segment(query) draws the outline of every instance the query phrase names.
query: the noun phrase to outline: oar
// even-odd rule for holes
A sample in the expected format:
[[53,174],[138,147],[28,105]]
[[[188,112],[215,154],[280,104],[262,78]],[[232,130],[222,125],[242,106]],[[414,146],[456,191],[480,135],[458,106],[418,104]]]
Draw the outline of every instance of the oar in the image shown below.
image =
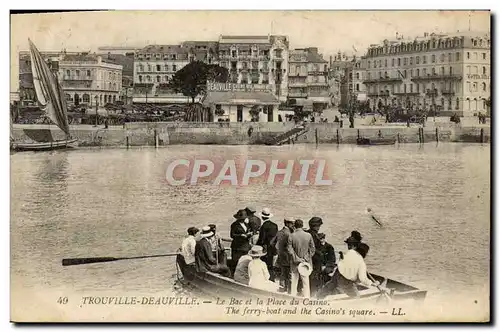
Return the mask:
[[[384,294],[385,298],[389,301],[393,300],[392,299],[390,295],[389,294],[388,295],[386,290],[382,289],[381,285],[376,285],[377,289],[379,290],[381,294]],[[367,272],[367,276],[374,282],[376,282],[376,280],[371,274]]]
[[366,212],[370,215],[370,218],[374,221],[381,227],[383,227],[382,223],[375,217],[371,208],[368,208]]
[[116,261],[120,260],[141,259],[147,258],[164,257],[175,256],[179,253],[167,253],[169,254],[150,255],[146,256],[124,257],[102,257],[80,258],[68,258],[62,260],[62,265],[64,266],[77,265],[97,263]]

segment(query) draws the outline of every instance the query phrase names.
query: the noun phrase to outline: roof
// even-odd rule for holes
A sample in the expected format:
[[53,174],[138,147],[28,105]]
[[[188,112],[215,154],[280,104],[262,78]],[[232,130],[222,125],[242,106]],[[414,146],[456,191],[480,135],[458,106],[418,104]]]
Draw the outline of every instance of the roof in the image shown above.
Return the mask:
[[108,63],[120,65],[122,65],[123,69],[123,75],[133,75],[133,72],[134,60],[133,56],[128,56],[120,54],[101,54],[102,61]]
[[62,59],[62,61],[96,61],[97,63],[97,56],[92,54],[65,54]]
[[278,100],[272,93],[263,91],[254,91],[250,92],[242,91],[209,91],[203,101],[203,105],[216,104],[279,104]]
[[325,60],[321,54],[313,52],[308,52],[307,55],[307,62],[314,63],[327,63],[329,62]]
[[239,44],[270,44],[271,42],[269,36],[239,36],[221,35],[219,41],[219,43],[224,44],[222,43]]
[[151,53],[153,54],[160,53],[174,54],[181,53],[187,53],[189,49],[183,48],[179,45],[148,45],[142,49],[137,52],[138,54]]

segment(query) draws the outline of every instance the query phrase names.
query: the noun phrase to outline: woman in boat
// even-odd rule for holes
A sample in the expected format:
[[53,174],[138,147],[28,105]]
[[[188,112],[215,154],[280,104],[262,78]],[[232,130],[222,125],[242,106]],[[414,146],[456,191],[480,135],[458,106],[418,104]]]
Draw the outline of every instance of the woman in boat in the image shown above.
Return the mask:
[[245,209],[241,209],[233,216],[236,220],[231,224],[230,233],[230,237],[232,238],[231,247],[231,254],[232,256],[230,268],[233,274],[240,257],[246,254],[251,248],[249,240],[253,234],[249,227],[249,217]]
[[264,251],[262,246],[253,246],[249,252],[248,255],[252,257],[252,259],[248,265],[249,286],[255,288],[275,292],[279,290],[279,285],[269,280],[270,276],[266,263],[260,259],[260,258],[266,254]]

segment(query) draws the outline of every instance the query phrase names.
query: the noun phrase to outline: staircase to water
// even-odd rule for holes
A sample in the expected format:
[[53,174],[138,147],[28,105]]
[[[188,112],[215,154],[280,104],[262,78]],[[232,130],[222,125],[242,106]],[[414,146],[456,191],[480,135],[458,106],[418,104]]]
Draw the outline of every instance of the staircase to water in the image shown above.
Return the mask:
[[279,145],[277,146],[284,144],[288,142],[289,143],[294,140],[308,132],[308,128],[304,126],[305,127],[296,127],[284,133],[277,136],[270,140],[270,142],[266,145]]

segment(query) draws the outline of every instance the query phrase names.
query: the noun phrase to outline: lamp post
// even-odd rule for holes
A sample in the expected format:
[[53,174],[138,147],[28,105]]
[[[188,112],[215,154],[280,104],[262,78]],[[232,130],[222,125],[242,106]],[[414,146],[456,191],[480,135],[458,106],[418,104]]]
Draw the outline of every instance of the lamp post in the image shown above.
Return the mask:
[[94,127],[97,127],[98,125],[98,104],[99,104],[98,100],[98,96],[96,94],[95,98],[96,102],[96,118]]

